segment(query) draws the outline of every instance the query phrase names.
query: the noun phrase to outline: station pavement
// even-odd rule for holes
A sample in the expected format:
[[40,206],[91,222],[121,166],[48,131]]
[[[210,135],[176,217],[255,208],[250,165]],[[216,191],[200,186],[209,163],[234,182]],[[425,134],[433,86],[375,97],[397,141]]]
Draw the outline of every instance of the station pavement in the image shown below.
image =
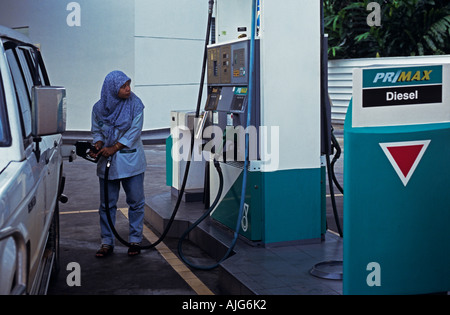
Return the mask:
[[[99,181],[96,175],[96,165],[79,157],[72,162],[64,161],[64,172],[66,176],[65,194],[70,200],[64,204],[60,203],[60,271],[57,277],[50,282],[48,295],[200,295],[221,294],[217,284],[217,269],[211,272],[199,271],[190,272],[175,256],[177,240],[169,237],[165,238],[163,244],[158,245],[156,249],[142,251],[141,255],[134,257],[127,257],[127,248],[117,241],[114,252],[111,256],[101,259],[94,257],[100,246],[100,234],[98,209],[99,201]],[[165,176],[165,146],[146,146],[145,151],[148,163],[145,179],[146,194],[159,193],[170,191],[168,187],[158,181],[161,176]],[[128,229],[127,219],[125,215],[127,206],[125,200],[125,195],[122,190],[117,207],[123,210],[118,212],[116,222],[116,229],[126,240]],[[201,263],[210,264],[214,261],[189,242],[185,242],[186,253]],[[75,269],[67,268],[72,261],[80,266],[80,286],[69,286],[66,279],[75,280],[72,273]],[[153,242],[158,235],[149,231],[146,225],[144,232],[145,239],[143,245],[149,241]]]
[[[268,295],[342,295],[342,281],[324,279],[312,276],[309,272],[313,266],[324,261],[342,261],[343,240],[337,235],[329,195],[327,199],[327,220],[329,229],[322,242],[314,244],[301,244],[269,248],[253,245],[238,239],[234,254],[213,271],[200,271],[192,270],[204,285],[206,291],[196,291],[168,262],[161,258],[162,254],[157,251],[143,251],[139,257],[131,258],[126,256],[126,248],[120,244],[117,245],[114,255],[104,260],[95,258],[94,254],[99,245],[98,213],[95,212],[98,205],[98,179],[95,173],[96,165],[78,157],[73,163],[64,162],[67,179],[65,192],[70,202],[61,205],[61,274],[59,280],[49,288],[49,294],[171,294],[179,295],[194,294],[227,294],[240,295],[245,294]],[[157,234],[162,232],[173,210],[176,200],[171,194],[170,187],[166,186],[165,145],[146,145],[145,150],[148,164],[145,176],[146,205],[146,222]],[[221,257],[231,242],[232,233],[209,218],[190,233],[189,238],[184,247],[185,255],[198,264],[209,265]],[[200,217],[205,210],[202,202],[182,203],[174,223],[164,243],[176,254],[177,239],[186,228]],[[65,276],[70,272],[64,270],[68,263],[75,259],[82,267],[82,287],[68,287]],[[342,157],[336,164],[335,169],[338,180],[342,183]],[[126,218],[119,215],[117,221],[118,230],[126,231]],[[338,209],[342,226],[342,197],[336,189]],[[125,197],[122,191],[118,204],[118,208],[127,208]]]

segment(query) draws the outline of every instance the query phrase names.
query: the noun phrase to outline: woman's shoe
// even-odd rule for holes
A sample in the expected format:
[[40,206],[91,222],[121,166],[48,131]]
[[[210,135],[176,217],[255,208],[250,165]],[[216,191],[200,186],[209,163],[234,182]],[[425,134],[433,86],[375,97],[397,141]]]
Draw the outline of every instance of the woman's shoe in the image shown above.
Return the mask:
[[140,243],[133,243],[129,244],[131,245],[128,250],[128,256],[135,256],[140,254],[141,250]]
[[97,251],[96,256],[98,258],[103,258],[107,256],[108,256],[113,253],[113,246],[104,244],[102,244],[101,248]]

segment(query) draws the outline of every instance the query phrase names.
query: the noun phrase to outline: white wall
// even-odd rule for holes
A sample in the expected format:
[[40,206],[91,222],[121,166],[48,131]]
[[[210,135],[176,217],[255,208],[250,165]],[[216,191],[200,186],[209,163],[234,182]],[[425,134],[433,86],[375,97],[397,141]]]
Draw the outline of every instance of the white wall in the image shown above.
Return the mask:
[[144,130],[166,128],[170,127],[170,110],[195,109],[201,73],[204,40],[206,31],[208,0],[75,0],[80,6],[81,26],[69,27],[66,20],[71,11],[67,11],[67,6],[72,0],[1,0],[0,25],[11,27],[29,27],[29,36],[34,43],[40,44],[52,84],[65,86],[67,90],[68,102],[67,130],[90,131],[90,117],[93,104],[99,99],[102,84],[106,74],[113,70],[122,70],[133,79],[133,89],[145,104]]
[[117,69],[122,70],[132,77],[134,76],[134,1],[109,0],[105,1],[78,0],[81,10],[81,27],[69,27],[66,20],[71,11],[67,11],[67,5],[71,1],[53,0],[2,0],[2,8],[0,12],[0,24],[10,27],[29,26],[29,36],[34,43],[40,44],[41,49],[52,84],[65,86],[67,90],[68,101],[67,118],[67,130],[90,130],[91,107],[100,98],[100,91],[104,78],[108,72]]
[[[205,40],[208,9],[208,0],[136,0],[135,40],[136,54],[135,61],[136,67],[135,84],[135,92],[145,101],[146,109],[146,126],[153,128],[166,128],[170,126],[170,111],[175,110],[196,110],[203,55],[204,41]],[[203,95],[205,101],[207,92],[205,88]]]

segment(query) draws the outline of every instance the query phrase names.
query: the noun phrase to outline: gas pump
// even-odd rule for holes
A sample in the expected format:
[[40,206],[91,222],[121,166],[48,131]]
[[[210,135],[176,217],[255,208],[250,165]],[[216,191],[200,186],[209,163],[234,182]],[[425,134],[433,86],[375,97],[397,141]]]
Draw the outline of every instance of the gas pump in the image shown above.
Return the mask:
[[354,72],[353,98],[347,113],[344,129],[345,135],[344,188],[344,274],[343,284],[344,294],[421,294],[450,291],[450,237],[447,231],[450,220],[450,196],[448,188],[450,149],[448,143],[450,136],[449,85],[450,65],[439,65],[420,65],[359,69]]
[[[235,185],[235,181],[242,182],[245,154],[245,133],[249,133],[249,155],[250,169],[247,190],[249,197],[245,200],[243,219],[241,223],[242,234],[252,241],[262,241],[261,228],[262,217],[261,208],[258,204],[261,197],[260,191],[254,188],[260,186],[260,175],[255,171],[260,160],[258,156],[258,138],[260,123],[260,76],[259,67],[256,67],[254,80],[255,84],[253,91],[253,104],[249,107],[249,81],[250,39],[245,39],[229,43],[212,45],[208,49],[208,96],[205,108],[207,115],[206,130],[210,127],[218,133],[214,137],[219,137],[221,141],[215,141],[219,146],[209,147],[219,160],[224,177],[224,188],[230,192],[221,196],[219,204],[210,214],[213,218],[231,228],[235,228],[238,212],[229,209],[239,209],[241,185]],[[210,163],[211,184],[210,193],[210,200],[215,200],[219,185],[213,163]],[[259,40],[255,40],[255,65],[259,64]],[[251,106],[250,126],[246,121]],[[254,206],[255,211],[248,212],[250,205]],[[229,198],[230,194],[237,198]]]
[[[305,2],[293,0],[279,1],[271,0],[261,1],[257,7],[258,35],[255,39],[254,56],[250,54],[251,39],[246,38],[251,14],[243,18],[239,18],[252,1],[218,0],[216,24],[217,44],[208,46],[208,96],[205,108],[207,120],[203,136],[207,143],[203,149],[211,152],[219,162],[223,173],[223,191],[217,204],[211,214],[213,219],[234,230],[238,219],[242,188],[246,191],[239,234],[247,240],[271,246],[293,243],[320,242],[322,234],[322,216],[321,157],[321,6],[319,2]],[[210,162],[210,201],[215,199],[219,184],[217,172],[213,169],[214,164]],[[248,168],[244,170],[244,140],[246,132],[249,138]],[[249,65],[253,56],[255,65],[253,89],[249,89],[250,76]],[[245,188],[243,182],[244,171],[248,174]],[[236,34],[238,38],[231,38],[229,34]],[[249,113],[250,124],[245,124]]]

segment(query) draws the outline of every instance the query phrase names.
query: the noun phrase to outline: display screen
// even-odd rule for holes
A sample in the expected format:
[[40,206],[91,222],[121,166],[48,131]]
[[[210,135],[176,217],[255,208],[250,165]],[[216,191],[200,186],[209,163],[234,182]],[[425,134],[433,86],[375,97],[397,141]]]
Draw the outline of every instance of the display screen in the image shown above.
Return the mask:
[[235,111],[243,112],[245,109],[246,102],[248,91],[248,87],[244,86],[246,87],[235,87],[234,90],[234,94],[231,105],[230,110]]
[[231,109],[233,111],[238,111],[243,112],[245,109],[246,95],[234,95],[230,110]]
[[205,110],[210,111],[216,110],[217,108],[221,93],[221,88],[213,87],[211,87],[209,92],[207,102],[205,108]]

